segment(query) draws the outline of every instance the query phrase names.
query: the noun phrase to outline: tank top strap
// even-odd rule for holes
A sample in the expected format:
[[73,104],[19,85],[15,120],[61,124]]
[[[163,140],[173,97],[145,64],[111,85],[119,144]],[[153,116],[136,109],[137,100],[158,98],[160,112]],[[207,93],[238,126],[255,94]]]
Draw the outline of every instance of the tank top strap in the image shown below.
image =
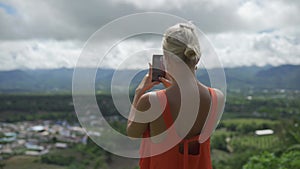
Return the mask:
[[[166,94],[166,90],[161,90],[157,92],[157,94],[161,107],[161,111],[164,111],[162,112],[163,118],[167,128],[171,127],[174,121],[173,120],[170,110],[169,104],[167,100]],[[166,104],[163,104],[164,103]]]
[[208,115],[207,120],[208,128],[212,131],[215,126],[218,119],[218,115],[217,110],[218,100],[217,95],[214,89],[213,88],[209,88],[209,89],[211,96],[211,109]]
[[209,87],[210,88],[208,88],[211,95],[211,104],[210,108],[209,113],[207,116],[205,123],[201,132],[201,137],[199,137],[199,142],[202,143],[206,141],[211,135],[215,128],[215,126],[218,120],[218,115],[217,110],[218,100],[217,95],[214,89]]

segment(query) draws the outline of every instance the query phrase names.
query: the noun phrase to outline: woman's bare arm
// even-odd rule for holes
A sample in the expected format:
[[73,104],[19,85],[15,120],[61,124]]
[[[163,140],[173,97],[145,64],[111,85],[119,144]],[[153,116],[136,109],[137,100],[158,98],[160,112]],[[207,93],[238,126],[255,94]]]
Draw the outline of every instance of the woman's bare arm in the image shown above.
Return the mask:
[[[132,107],[130,113],[130,118],[128,119],[127,128],[127,135],[134,138],[138,138],[142,137],[142,135],[147,128],[149,123],[147,123],[135,122],[136,113],[141,113],[149,109],[150,105],[149,101],[149,97],[148,94],[141,94],[141,92],[140,91],[136,91],[135,94]],[[132,119],[133,119],[133,121],[129,120]]]
[[141,113],[149,109],[150,108],[149,95],[149,94],[144,92],[150,89],[155,85],[159,84],[159,82],[152,82],[152,67],[150,63],[149,65],[149,70],[137,88],[135,92],[135,94],[129,116],[127,126],[127,135],[131,137],[138,138],[140,138],[144,132],[147,128],[149,123],[145,123],[135,122],[136,113]]

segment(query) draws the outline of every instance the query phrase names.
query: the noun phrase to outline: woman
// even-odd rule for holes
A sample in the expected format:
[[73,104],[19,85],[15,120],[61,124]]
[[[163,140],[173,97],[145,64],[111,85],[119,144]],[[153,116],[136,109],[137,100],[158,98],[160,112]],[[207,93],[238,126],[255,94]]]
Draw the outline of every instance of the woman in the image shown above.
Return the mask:
[[[164,85],[166,89],[154,92],[145,92],[160,82],[152,82],[152,71],[150,63],[149,66],[149,71],[136,90],[132,108],[128,122],[127,129],[128,136],[138,138],[144,137],[141,146],[141,152],[140,169],[150,169],[154,168],[159,169],[190,169],[197,168],[210,169],[212,168],[210,156],[210,136],[213,131],[218,120],[217,113],[223,110],[224,102],[224,97],[221,91],[207,87],[197,80],[195,74],[196,66],[200,59],[200,45],[192,24],[181,23],[168,28],[165,33],[163,39],[163,50],[167,75],[166,78],[161,77],[160,80]],[[182,106],[181,99],[187,103],[195,100],[185,93],[189,92],[195,92],[198,93],[196,115],[193,122],[176,118],[183,112],[187,117],[192,110],[185,109],[185,111],[181,112],[180,106]],[[168,135],[172,135],[170,133],[174,134],[176,138],[182,139],[173,146],[162,152],[154,155],[145,155],[146,150],[152,152],[153,147],[164,142],[168,142]],[[166,102],[166,106],[162,108],[162,113],[151,121],[138,121],[137,118],[143,116],[143,112],[147,112],[147,114],[156,113],[151,108],[160,106],[149,100],[156,100],[159,102]],[[196,82],[196,91],[191,83]],[[151,141],[145,141],[146,137],[151,137]],[[186,66],[190,72],[184,71]],[[175,126],[174,120],[178,121]],[[188,124],[190,124],[190,128],[187,129]],[[190,104],[191,107],[196,104]],[[172,131],[168,133],[164,131]]]

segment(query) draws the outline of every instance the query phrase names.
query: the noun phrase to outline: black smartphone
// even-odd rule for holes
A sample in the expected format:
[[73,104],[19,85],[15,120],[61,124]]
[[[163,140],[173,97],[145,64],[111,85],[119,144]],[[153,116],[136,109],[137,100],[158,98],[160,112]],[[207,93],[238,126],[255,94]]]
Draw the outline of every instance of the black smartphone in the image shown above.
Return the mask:
[[160,77],[165,77],[166,73],[165,72],[165,67],[163,61],[163,55],[154,54],[152,60],[152,82],[156,81],[160,81],[159,78]]

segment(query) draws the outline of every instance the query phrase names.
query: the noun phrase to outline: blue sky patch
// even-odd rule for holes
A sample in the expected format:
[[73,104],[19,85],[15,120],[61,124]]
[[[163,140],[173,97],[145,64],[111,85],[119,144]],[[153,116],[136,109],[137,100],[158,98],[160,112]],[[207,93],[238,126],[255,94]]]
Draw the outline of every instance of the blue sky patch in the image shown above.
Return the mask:
[[13,15],[17,13],[16,9],[13,7],[7,4],[3,3],[0,2],[0,8],[4,9],[7,14]]
[[261,34],[262,33],[272,33],[277,30],[274,28],[268,28],[270,29],[265,29],[257,32]]

